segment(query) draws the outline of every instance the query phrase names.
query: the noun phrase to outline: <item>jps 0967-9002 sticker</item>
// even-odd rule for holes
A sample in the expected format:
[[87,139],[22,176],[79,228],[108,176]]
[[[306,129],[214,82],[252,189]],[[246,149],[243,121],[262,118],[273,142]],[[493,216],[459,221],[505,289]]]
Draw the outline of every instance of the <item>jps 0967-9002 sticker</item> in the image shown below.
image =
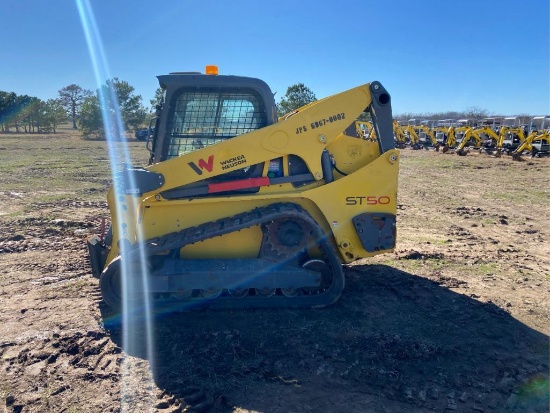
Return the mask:
[[325,118],[321,119],[311,122],[309,126],[303,125],[296,128],[296,135],[308,131],[308,128],[315,129],[324,126],[329,123],[332,123],[346,119],[345,113],[340,113],[332,115]]

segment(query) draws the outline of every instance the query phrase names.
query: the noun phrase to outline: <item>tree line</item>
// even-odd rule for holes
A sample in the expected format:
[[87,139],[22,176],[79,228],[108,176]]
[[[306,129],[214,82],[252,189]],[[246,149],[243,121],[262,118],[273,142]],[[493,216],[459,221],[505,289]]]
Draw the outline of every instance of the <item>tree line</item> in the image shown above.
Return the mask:
[[490,116],[489,112],[486,109],[480,108],[476,106],[472,106],[462,111],[451,111],[427,113],[404,113],[394,116],[395,119],[401,121],[406,121],[410,119],[432,120],[451,119],[462,119],[479,120],[486,118]]
[[[0,132],[33,133],[55,133],[59,125],[68,121],[72,122],[73,129],[79,129],[85,138],[104,138],[107,133],[120,138],[127,132],[131,132],[145,125],[156,105],[162,103],[163,97],[163,92],[161,88],[157,89],[154,97],[150,102],[152,110],[148,110],[144,107],[141,96],[135,94],[135,89],[129,83],[118,78],[114,78],[106,81],[95,93],[76,84],[71,84],[58,90],[58,98],[45,101],[33,96],[19,95],[14,92],[0,91]],[[278,112],[281,116],[316,100],[315,94],[301,82],[289,87],[286,94],[277,105]],[[117,115],[119,113],[124,130],[118,130],[121,124]],[[106,131],[106,126],[112,130]]]
[[[0,90],[0,132],[31,133],[55,133],[59,125],[68,121],[72,122],[73,128],[80,130],[85,138],[104,138],[107,132],[114,134],[119,137],[144,125],[151,113],[143,106],[141,96],[135,94],[135,89],[128,82],[115,78],[106,81],[95,93],[75,84],[68,85],[59,90],[57,98],[44,101],[36,97]],[[117,116],[119,112],[124,130],[118,130],[120,123]],[[105,124],[110,125],[113,130],[105,131]],[[108,122],[104,123],[103,116],[107,117]]]
[[[141,96],[135,94],[135,89],[127,82],[114,77],[106,81],[95,93],[76,84],[72,84],[62,88],[58,92],[58,98],[43,101],[38,98],[25,95],[18,95],[13,92],[0,91],[0,132],[46,133],[51,132],[55,133],[59,124],[71,121],[74,129],[80,130],[85,138],[104,138],[107,132],[113,136],[121,136],[126,132],[131,132],[145,125],[155,106],[163,102],[163,90],[159,87],[150,103],[152,108],[149,112],[143,105]],[[277,105],[278,116],[283,116],[302,106],[317,100],[314,93],[301,82],[290,86]],[[120,123],[116,113],[120,114],[120,119],[125,130],[119,130]],[[106,125],[112,130],[106,131]]]
[[59,99],[51,99],[44,101],[36,97],[25,95],[18,95],[13,92],[0,91],[0,132],[9,132],[13,129],[16,132],[22,132],[29,133],[36,132],[40,133],[49,132],[55,132],[59,124],[65,122],[67,118],[67,114]]

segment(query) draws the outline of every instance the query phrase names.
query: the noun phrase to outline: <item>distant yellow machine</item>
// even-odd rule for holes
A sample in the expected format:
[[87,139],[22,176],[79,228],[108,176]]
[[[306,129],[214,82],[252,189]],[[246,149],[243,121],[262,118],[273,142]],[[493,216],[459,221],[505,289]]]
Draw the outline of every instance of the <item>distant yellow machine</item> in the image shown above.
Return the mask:
[[524,151],[530,151],[533,156],[540,156],[542,152],[542,154],[548,154],[550,151],[550,132],[546,130],[542,131],[543,132],[535,131],[531,132],[529,135],[512,154],[512,158],[515,160],[522,160],[521,156]]
[[[107,237],[91,236],[88,245],[94,275],[99,277],[103,298],[112,308],[121,308],[123,289],[121,269],[123,261],[136,272],[145,271],[136,264],[140,252],[145,255],[149,290],[155,299],[187,303],[214,308],[257,307],[320,307],[335,303],[344,288],[342,264],[393,250],[396,240],[396,216],[399,152],[395,149],[390,95],[379,82],[372,82],[312,103],[278,120],[273,94],[265,82],[254,78],[218,75],[216,68],[209,68],[212,74],[174,73],[157,77],[166,94],[149,131],[150,166],[131,167],[119,173],[108,195],[112,226]],[[357,136],[355,121],[365,111],[370,113],[374,134]],[[136,290],[142,289],[135,275]]]
[[464,148],[473,140],[474,148],[480,148],[483,142],[477,130],[473,129],[468,129],[465,133],[460,142],[456,148],[455,151],[458,155],[463,156],[467,155],[468,151]]

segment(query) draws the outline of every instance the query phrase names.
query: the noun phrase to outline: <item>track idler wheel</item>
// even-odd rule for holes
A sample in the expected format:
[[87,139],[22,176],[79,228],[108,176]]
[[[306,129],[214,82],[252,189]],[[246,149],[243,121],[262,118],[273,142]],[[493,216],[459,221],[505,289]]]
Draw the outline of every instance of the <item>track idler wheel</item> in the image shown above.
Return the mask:
[[100,277],[99,284],[103,300],[112,308],[118,311],[122,310],[125,297],[129,306],[139,305],[145,301],[145,294],[135,289],[135,284],[141,282],[143,276],[148,275],[152,269],[149,263],[145,264],[147,268],[143,268],[139,261],[133,261],[125,262],[125,270],[129,279],[125,287],[123,277],[123,263],[121,255],[112,260],[102,273]]
[[121,310],[123,303],[123,292],[121,270],[121,258],[119,256],[111,262],[105,270],[101,274],[99,283],[102,296],[104,301],[112,308],[116,310]]
[[332,271],[330,267],[327,263],[322,260],[318,259],[312,259],[303,264],[303,267],[311,270],[316,271],[321,273],[321,282],[319,287],[313,288],[304,288],[304,290],[310,293],[314,293],[321,292],[329,288],[332,283],[333,279]]

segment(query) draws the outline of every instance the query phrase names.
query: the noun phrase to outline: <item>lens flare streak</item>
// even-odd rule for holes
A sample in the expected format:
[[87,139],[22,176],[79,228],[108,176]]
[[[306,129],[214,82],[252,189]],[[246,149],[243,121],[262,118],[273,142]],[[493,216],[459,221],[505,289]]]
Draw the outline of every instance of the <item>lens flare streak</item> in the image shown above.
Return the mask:
[[[124,135],[125,130],[117,97],[108,66],[101,38],[89,0],[75,0],[78,10],[90,56],[98,89],[98,97],[101,109],[112,174],[117,226],[112,229],[122,235],[125,231],[123,227],[128,220],[125,215],[130,212],[139,210],[136,198],[125,194],[121,180],[116,179],[118,172],[122,170],[125,165],[131,165],[131,159]],[[124,350],[129,354],[141,353],[141,346],[145,344],[150,371],[148,380],[152,381],[153,360],[152,315],[150,297],[148,285],[148,272],[147,261],[144,252],[139,250],[139,261],[130,263],[123,259],[121,275],[123,295],[122,325]],[[123,373],[123,385],[122,402],[123,411],[126,404],[123,400],[128,399],[130,395],[124,393],[131,391],[128,387],[131,366],[126,361]],[[126,257],[131,242],[121,242],[121,257]],[[136,227],[136,238],[134,242],[142,242],[144,238],[141,229]],[[137,187],[131,174],[129,185],[133,188]],[[146,340],[143,344],[143,323],[145,331]],[[135,283],[142,283],[141,288],[137,288]],[[139,306],[132,305],[137,301]],[[138,294],[139,289],[144,292]]]

